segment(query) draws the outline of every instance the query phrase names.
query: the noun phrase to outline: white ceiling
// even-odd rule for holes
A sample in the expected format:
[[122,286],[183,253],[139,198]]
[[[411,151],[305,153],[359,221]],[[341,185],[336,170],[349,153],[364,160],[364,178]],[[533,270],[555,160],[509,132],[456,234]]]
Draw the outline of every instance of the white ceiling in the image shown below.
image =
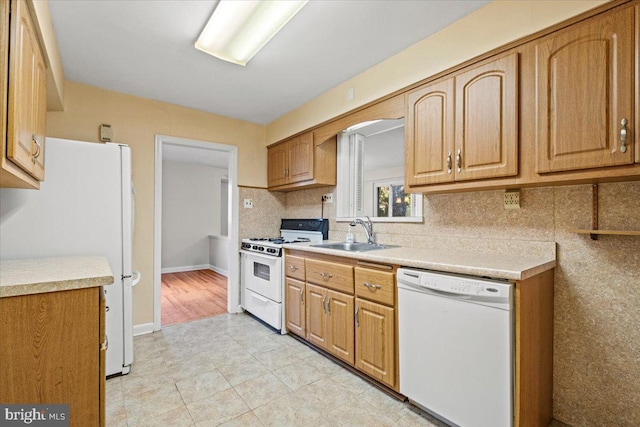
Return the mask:
[[195,49],[194,43],[217,4],[216,0],[48,0],[66,79],[73,81],[147,98],[154,99],[261,124],[266,124],[477,9],[489,1],[445,0],[312,0],[244,67],[220,60]]

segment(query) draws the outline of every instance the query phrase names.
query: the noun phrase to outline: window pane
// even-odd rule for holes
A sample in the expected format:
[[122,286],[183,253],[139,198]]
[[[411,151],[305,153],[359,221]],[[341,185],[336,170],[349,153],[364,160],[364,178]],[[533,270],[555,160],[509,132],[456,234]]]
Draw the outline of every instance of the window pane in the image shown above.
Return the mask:
[[377,215],[375,216],[381,217],[385,217],[389,216],[389,186],[379,186],[377,194]]
[[411,216],[411,200],[412,194],[404,194],[404,185],[392,185],[391,188],[392,195],[391,200],[393,201],[392,208],[393,216]]

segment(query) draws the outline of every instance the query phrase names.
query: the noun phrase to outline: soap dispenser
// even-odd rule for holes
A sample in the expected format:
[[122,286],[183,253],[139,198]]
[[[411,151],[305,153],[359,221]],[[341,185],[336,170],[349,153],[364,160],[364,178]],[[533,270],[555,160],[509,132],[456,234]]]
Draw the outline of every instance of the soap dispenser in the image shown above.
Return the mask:
[[353,243],[354,241],[354,236],[352,232],[351,231],[351,227],[350,227],[347,232],[346,237],[346,242],[349,243]]

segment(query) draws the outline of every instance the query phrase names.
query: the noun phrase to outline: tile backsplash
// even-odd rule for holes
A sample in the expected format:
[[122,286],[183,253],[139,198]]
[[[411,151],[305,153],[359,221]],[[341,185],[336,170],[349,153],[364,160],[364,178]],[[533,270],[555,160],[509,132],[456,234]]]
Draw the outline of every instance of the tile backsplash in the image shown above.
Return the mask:
[[[591,228],[591,185],[521,189],[521,210],[506,210],[503,206],[503,191],[488,191],[424,196],[424,223],[374,223],[375,240],[380,243],[420,247],[456,247],[502,253],[546,253],[557,248],[558,265],[555,272],[554,343],[554,418],[574,426],[635,426],[640,425],[640,286],[640,236],[602,236],[595,242],[589,236],[570,233],[570,229]],[[277,235],[280,218],[324,217],[330,219],[330,240],[344,240],[349,223],[335,221],[335,204],[325,204],[322,209],[321,196],[336,189],[322,188],[283,193],[270,193],[263,189],[241,188],[240,198],[252,198],[255,202],[253,210],[240,208],[240,238],[252,235]],[[640,182],[599,184],[600,229],[640,230]],[[366,239],[360,227],[353,230],[358,241]]]

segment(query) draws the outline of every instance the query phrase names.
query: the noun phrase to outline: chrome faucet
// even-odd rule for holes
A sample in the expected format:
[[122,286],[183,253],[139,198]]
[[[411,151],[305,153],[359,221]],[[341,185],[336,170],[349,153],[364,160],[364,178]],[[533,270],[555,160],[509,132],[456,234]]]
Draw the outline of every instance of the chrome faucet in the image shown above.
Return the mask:
[[358,224],[362,225],[366,234],[368,244],[375,244],[373,236],[373,226],[372,222],[368,216],[366,216],[366,221],[359,218],[354,219],[350,224],[350,226],[355,226]]

